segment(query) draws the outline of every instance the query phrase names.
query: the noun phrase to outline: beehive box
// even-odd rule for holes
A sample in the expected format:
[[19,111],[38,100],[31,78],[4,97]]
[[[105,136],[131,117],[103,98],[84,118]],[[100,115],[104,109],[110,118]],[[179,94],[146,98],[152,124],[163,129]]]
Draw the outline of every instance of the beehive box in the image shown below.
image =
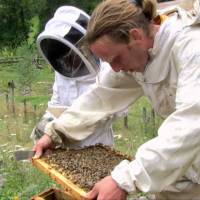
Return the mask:
[[52,188],[48,190],[37,195],[32,197],[30,200],[73,200],[73,198],[70,194],[66,192],[62,192],[62,191],[55,188]]
[[110,173],[113,169],[121,160],[128,159],[130,160],[130,157],[127,156],[115,151],[109,147],[107,147],[100,145],[92,146],[79,150],[55,150],[52,154],[47,156],[40,159],[33,159],[32,163],[36,167],[48,175],[54,180],[62,187],[64,191],[66,191],[75,199],[79,200],[83,200],[85,195],[94,185],[98,181],[108,175],[110,175]]

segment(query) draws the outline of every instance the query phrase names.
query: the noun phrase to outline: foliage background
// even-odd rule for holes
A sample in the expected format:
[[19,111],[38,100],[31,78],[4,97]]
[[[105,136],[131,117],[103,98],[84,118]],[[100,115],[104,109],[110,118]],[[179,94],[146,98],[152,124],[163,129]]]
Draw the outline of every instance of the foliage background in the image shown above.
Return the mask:
[[[57,8],[63,5],[72,5],[81,8],[90,14],[94,6],[101,0],[86,0],[82,1],[78,0],[33,0],[0,0],[0,17],[1,21],[0,26],[0,48],[7,46],[16,47],[21,44],[25,40],[27,40],[30,36],[30,32],[33,32],[34,27],[36,32],[35,37],[36,39],[37,34],[41,31],[48,19],[53,16],[53,14]],[[38,27],[33,25],[38,24]]]
[[[35,43],[37,36],[43,29],[46,22],[50,19],[57,8],[63,5],[72,5],[81,8],[89,14],[100,0],[18,0],[0,0],[0,58],[0,200],[11,200],[16,199],[25,200],[51,186],[55,186],[55,183],[50,180],[31,166],[30,163],[16,162],[13,158],[13,151],[19,148],[31,148],[33,144],[30,140],[30,133],[36,123],[43,114],[46,108],[47,102],[51,96],[52,92],[52,86],[54,74],[48,65],[42,62],[42,68],[38,68],[34,63],[34,58],[38,57],[37,51]],[[146,141],[152,138],[157,133],[157,128],[161,122],[159,118],[152,116],[152,110],[146,98],[141,98],[134,106],[130,108],[128,118],[128,127],[125,128],[123,118],[113,124],[115,143],[115,148],[127,154],[133,156],[139,146]],[[16,57],[19,60],[10,64],[1,64],[1,58],[6,58],[7,61]],[[8,86],[11,81],[14,81],[14,92]],[[15,113],[12,108],[14,102]],[[26,100],[26,111],[24,104]]]

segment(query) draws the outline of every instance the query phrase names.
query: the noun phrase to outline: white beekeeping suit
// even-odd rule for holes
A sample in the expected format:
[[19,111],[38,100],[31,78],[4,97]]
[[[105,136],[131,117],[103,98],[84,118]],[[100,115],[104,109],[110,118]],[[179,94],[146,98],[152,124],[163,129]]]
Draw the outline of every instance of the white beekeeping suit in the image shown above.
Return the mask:
[[[96,78],[97,72],[102,71],[106,63],[102,63],[89,52],[84,46],[82,39],[86,31],[86,27],[89,19],[89,17],[86,13],[79,9],[71,6],[63,6],[57,9],[52,19],[48,21],[43,32],[37,37],[37,43],[39,51],[48,63],[52,66],[55,71],[55,79],[53,87],[53,94],[50,101],[48,103],[48,107],[40,122],[36,125],[30,137],[36,141],[44,134],[45,126],[54,119],[59,117],[72,103],[76,99],[85,92],[89,90],[90,86],[95,82]],[[113,145],[113,137],[111,121],[108,121],[100,125],[97,131],[90,137],[80,142],[68,141],[64,144],[71,148],[78,148],[99,143],[102,143],[106,145]]]

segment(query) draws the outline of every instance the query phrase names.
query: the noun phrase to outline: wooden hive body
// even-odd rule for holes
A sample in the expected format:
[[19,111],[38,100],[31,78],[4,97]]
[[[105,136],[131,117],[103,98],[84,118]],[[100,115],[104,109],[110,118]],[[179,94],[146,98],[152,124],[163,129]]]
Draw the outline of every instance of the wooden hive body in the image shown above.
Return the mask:
[[65,192],[63,192],[55,188],[52,188],[50,189],[32,197],[31,200],[73,200],[73,198],[69,193]]
[[59,184],[68,195],[70,195],[71,199],[76,200],[83,200],[85,199],[84,196],[86,193],[86,192],[74,184],[69,180],[66,178],[60,173],[54,169],[49,165],[47,163],[40,159],[32,159],[32,162],[35,167],[46,174],[52,179]]

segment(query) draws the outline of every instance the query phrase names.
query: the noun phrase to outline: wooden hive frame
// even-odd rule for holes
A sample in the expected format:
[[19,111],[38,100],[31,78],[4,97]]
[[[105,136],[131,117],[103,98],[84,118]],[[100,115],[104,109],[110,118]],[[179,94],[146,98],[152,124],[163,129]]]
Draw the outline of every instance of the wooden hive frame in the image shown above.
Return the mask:
[[[47,163],[42,159],[38,159],[32,158],[32,164],[38,169],[46,174],[53,180],[60,185],[65,192],[66,192],[71,196],[73,200],[88,200],[85,198],[86,192],[87,191],[85,191],[73,183],[63,175]],[[130,160],[132,159],[130,156],[122,154],[123,153],[114,150],[107,146],[102,146],[103,148],[109,150],[107,151],[112,151],[113,155],[119,156],[123,156],[124,158],[125,159]]]
[[71,196],[73,200],[86,200],[86,198],[84,197],[86,193],[83,189],[80,188],[65,177],[60,173],[54,169],[49,165],[41,159],[37,159],[33,158],[32,161],[33,166],[34,166],[38,169],[46,174],[52,179],[58,183],[63,189],[65,191]]

